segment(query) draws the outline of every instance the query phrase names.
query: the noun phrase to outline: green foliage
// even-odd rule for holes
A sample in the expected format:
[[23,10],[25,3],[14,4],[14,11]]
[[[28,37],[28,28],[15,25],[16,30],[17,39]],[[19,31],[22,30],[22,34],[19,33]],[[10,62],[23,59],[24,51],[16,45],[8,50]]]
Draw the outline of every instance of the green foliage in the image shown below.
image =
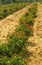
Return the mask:
[[4,55],[11,56],[12,52],[12,50],[6,45],[0,45],[0,57],[2,55],[6,56]]
[[13,56],[12,58],[4,57],[0,58],[0,65],[27,65],[26,62],[27,61],[23,59],[19,56]]
[[32,17],[35,18],[38,16],[36,15],[37,9],[37,4],[35,4],[31,6],[33,7],[31,8],[29,8],[29,13],[34,16]]
[[21,3],[26,2],[30,2],[30,3],[35,1],[37,0],[0,0],[0,4],[5,4],[14,3],[18,3],[23,2]]
[[[20,33],[18,32],[22,31],[23,32],[25,36],[29,36],[33,35],[33,31],[27,27],[26,26],[25,24],[21,24],[16,30],[16,32]],[[21,34],[22,34],[22,33],[21,32]]]
[[32,17],[28,16],[26,19],[26,23],[30,25],[31,26],[35,25],[34,24],[34,21]]
[[19,36],[18,37],[12,34],[13,35],[9,35],[8,43],[4,45],[0,45],[0,56],[3,55],[3,56],[7,56],[11,57],[11,55],[16,53],[17,54],[18,54],[23,51],[21,50],[25,47],[26,43],[26,38],[23,38]]
[[25,60],[24,60],[20,57],[14,57],[10,60],[12,60],[11,63],[13,65],[27,65]]

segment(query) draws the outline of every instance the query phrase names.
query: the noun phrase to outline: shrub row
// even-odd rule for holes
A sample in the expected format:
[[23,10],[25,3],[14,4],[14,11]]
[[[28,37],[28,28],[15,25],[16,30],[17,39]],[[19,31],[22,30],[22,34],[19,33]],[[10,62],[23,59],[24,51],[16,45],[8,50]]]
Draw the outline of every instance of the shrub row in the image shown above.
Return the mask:
[[24,7],[28,5],[28,3],[13,3],[15,4],[10,4],[4,5],[0,5],[0,19],[2,19],[6,17],[7,15],[11,14],[16,11],[18,11],[18,10],[23,8]]

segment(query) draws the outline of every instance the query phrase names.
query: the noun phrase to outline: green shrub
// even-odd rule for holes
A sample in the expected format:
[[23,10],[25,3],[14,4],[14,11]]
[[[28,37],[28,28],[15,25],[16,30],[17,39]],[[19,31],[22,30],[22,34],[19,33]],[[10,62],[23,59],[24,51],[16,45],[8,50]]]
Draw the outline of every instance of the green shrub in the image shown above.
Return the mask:
[[[27,27],[26,26],[25,24],[21,24],[16,30],[16,32],[20,33],[18,32],[22,31],[23,32],[25,36],[29,36],[33,35],[33,31]],[[21,32],[21,34],[22,34],[22,33]]]
[[9,61],[7,57],[4,57],[0,58],[0,65],[9,65]]
[[12,52],[12,50],[6,45],[0,45],[0,57],[2,55],[6,56],[4,55],[11,56]]
[[27,25],[28,23],[31,27],[32,26],[34,25],[34,21],[32,17],[33,16],[28,16],[25,21]]

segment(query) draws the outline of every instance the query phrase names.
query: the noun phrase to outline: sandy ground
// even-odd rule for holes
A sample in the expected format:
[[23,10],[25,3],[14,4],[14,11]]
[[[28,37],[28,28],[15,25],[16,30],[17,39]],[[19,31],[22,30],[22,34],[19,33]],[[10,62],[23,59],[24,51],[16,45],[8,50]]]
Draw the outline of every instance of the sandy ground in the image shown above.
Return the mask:
[[6,38],[8,34],[14,31],[15,31],[15,30],[17,26],[18,24],[19,26],[19,20],[22,15],[26,13],[24,12],[27,12],[30,6],[29,4],[28,6],[27,6],[20,10],[10,15],[4,19],[0,21],[0,41],[4,42],[5,40],[6,42]]
[[35,19],[34,28],[33,26],[34,30],[34,36],[29,38],[30,43],[31,41],[31,46],[28,47],[29,51],[33,54],[30,56],[30,60],[29,65],[42,65],[42,4],[38,3],[38,10],[37,15],[39,16]]

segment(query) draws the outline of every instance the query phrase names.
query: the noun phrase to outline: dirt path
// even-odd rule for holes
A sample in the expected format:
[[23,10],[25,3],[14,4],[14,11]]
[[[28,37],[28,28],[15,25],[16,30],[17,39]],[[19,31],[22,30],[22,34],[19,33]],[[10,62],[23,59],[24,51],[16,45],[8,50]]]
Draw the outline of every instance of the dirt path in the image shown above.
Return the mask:
[[8,34],[9,33],[15,31],[15,30],[17,26],[18,24],[19,26],[19,22],[18,22],[20,17],[24,14],[26,13],[24,12],[27,12],[30,6],[29,4],[28,6],[27,6],[24,8],[16,12],[11,15],[10,15],[4,19],[0,21],[0,41],[2,41],[6,40],[6,38]]
[[38,10],[37,15],[39,16],[35,19],[34,28],[33,26],[34,30],[34,36],[29,38],[29,42],[30,40],[33,45],[28,47],[30,52],[34,53],[32,55],[31,57],[30,55],[30,61],[29,65],[42,65],[42,4],[38,3]]

